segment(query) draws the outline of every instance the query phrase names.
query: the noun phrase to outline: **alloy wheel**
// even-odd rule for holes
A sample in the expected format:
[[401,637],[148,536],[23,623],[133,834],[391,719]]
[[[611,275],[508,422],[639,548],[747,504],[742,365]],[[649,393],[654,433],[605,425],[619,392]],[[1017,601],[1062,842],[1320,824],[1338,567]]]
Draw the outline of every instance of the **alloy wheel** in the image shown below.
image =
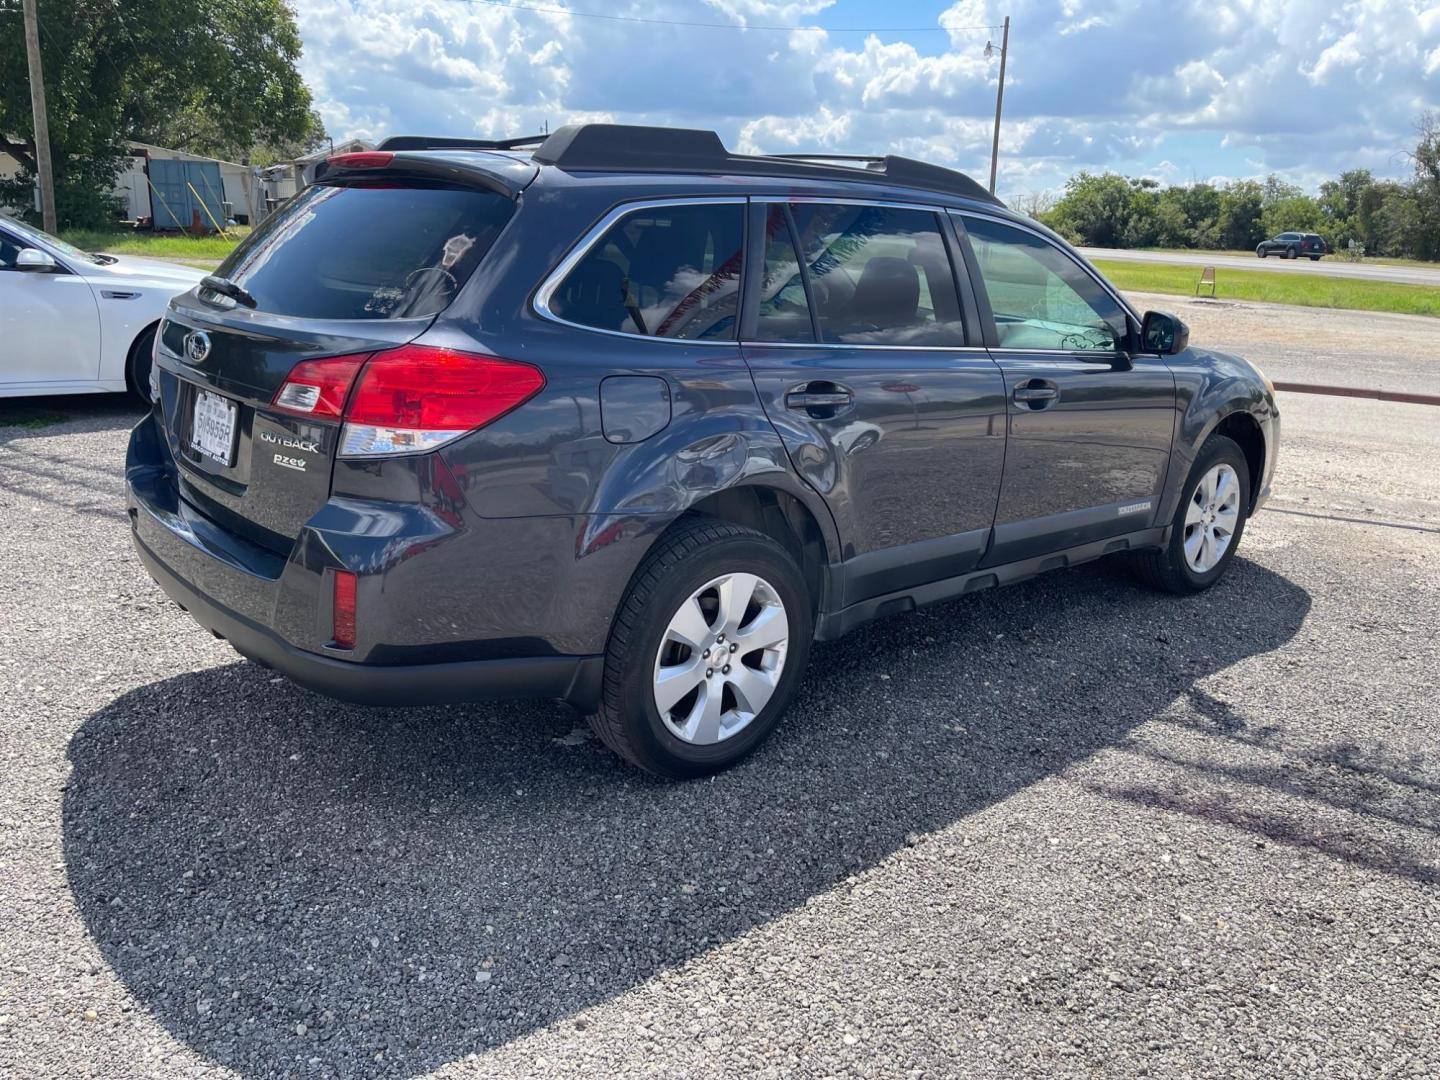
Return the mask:
[[789,617],[776,589],[761,577],[747,573],[728,573],[713,579],[692,593],[679,607],[668,624],[656,656],[653,680],[654,705],[671,734],[688,743],[707,746],[732,738],[752,722],[774,695],[783,670],[789,637]]
[[1240,481],[1235,469],[1228,464],[1222,463],[1214,466],[1203,475],[1193,491],[1186,509],[1183,544],[1186,561],[1191,570],[1198,574],[1208,573],[1219,563],[1232,543],[1239,524],[1240,506]]

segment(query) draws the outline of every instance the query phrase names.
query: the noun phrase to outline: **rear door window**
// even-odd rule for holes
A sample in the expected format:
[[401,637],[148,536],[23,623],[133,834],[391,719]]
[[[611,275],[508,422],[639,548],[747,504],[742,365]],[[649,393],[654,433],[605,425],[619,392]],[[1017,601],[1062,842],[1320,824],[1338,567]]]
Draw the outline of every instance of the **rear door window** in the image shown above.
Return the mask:
[[743,254],[743,203],[686,203],[638,209],[622,217],[593,245],[548,296],[546,305],[553,316],[588,327],[641,336],[697,340],[731,340],[735,339]]
[[812,342],[816,341],[812,315],[800,269],[797,247],[789,214],[785,206],[779,203],[768,206],[766,214],[766,242],[757,309],[757,341]]
[[267,218],[216,272],[247,290],[255,298],[258,311],[315,319],[389,319],[434,316],[449,305],[510,218],[514,205],[508,197],[490,191],[413,181],[336,186],[314,184]]
[[[926,210],[846,203],[796,203],[789,206],[790,223],[781,229],[776,206],[767,219],[767,249],[757,328],[758,340],[814,340],[809,325],[799,317],[807,290],[821,343],[963,347],[965,338],[957,289],[937,214]],[[797,242],[804,263],[803,272],[793,250]]]

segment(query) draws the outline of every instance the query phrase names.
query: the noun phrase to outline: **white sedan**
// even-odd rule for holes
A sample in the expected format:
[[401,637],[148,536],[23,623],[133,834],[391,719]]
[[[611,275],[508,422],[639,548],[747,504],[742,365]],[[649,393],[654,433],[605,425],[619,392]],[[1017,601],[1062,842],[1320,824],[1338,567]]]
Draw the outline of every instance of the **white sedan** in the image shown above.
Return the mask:
[[206,271],[149,259],[86,253],[40,230],[0,214],[0,397],[132,390],[146,400],[154,333],[170,299],[198,284]]

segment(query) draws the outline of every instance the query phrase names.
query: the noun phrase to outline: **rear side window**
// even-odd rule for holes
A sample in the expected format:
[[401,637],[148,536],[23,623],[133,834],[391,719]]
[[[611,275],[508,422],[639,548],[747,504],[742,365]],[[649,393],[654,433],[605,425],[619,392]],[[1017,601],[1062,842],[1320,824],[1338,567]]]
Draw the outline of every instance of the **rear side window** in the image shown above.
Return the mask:
[[[937,215],[929,211],[857,204],[797,203],[788,207],[789,224],[780,220],[781,206],[770,209],[766,258],[757,327],[758,340],[814,340],[805,307],[807,296],[822,343],[959,347],[966,343],[957,290]],[[796,243],[804,263],[803,272],[795,253]]]
[[319,319],[387,319],[431,316],[446,308],[482,259],[513,212],[512,200],[494,192],[417,182],[385,183],[347,186],[314,185],[270,215],[216,271],[254,295],[259,310],[282,315]]
[[556,317],[586,326],[633,335],[696,340],[726,340],[735,339],[743,254],[743,205],[693,203],[635,210],[618,220],[585,254],[548,297],[548,310]]

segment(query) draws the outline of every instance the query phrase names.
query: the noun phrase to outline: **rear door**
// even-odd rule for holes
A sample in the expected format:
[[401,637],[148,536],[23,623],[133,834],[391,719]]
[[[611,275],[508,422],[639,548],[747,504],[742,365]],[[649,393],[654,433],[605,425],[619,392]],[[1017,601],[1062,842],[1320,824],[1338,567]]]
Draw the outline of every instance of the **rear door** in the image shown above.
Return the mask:
[[1175,385],[1172,371],[1161,357],[1131,354],[1135,327],[1126,309],[1086,268],[1042,234],[1014,223],[966,213],[958,217],[991,354],[1004,375],[1008,429],[1004,474],[987,565],[1000,565],[1151,526],[1166,476],[1175,422]]
[[841,201],[767,201],[751,207],[750,269],[742,346],[768,415],[782,437],[796,469],[826,500],[836,520],[846,554],[843,604],[968,571],[978,562],[988,541],[1000,484],[1004,452],[1004,387],[1000,372],[973,332],[974,300],[956,284],[951,258],[953,237],[941,212],[924,207]]
[[463,285],[511,214],[514,201],[499,192],[425,180],[389,177],[382,181],[312,186],[264,222],[216,272],[252,297],[254,306],[208,290],[174,300],[160,335],[162,410],[184,497],[226,528],[280,552],[288,552],[301,526],[328,497],[340,423],[275,407],[275,396],[298,362],[338,357],[363,357],[408,342],[423,332]]

